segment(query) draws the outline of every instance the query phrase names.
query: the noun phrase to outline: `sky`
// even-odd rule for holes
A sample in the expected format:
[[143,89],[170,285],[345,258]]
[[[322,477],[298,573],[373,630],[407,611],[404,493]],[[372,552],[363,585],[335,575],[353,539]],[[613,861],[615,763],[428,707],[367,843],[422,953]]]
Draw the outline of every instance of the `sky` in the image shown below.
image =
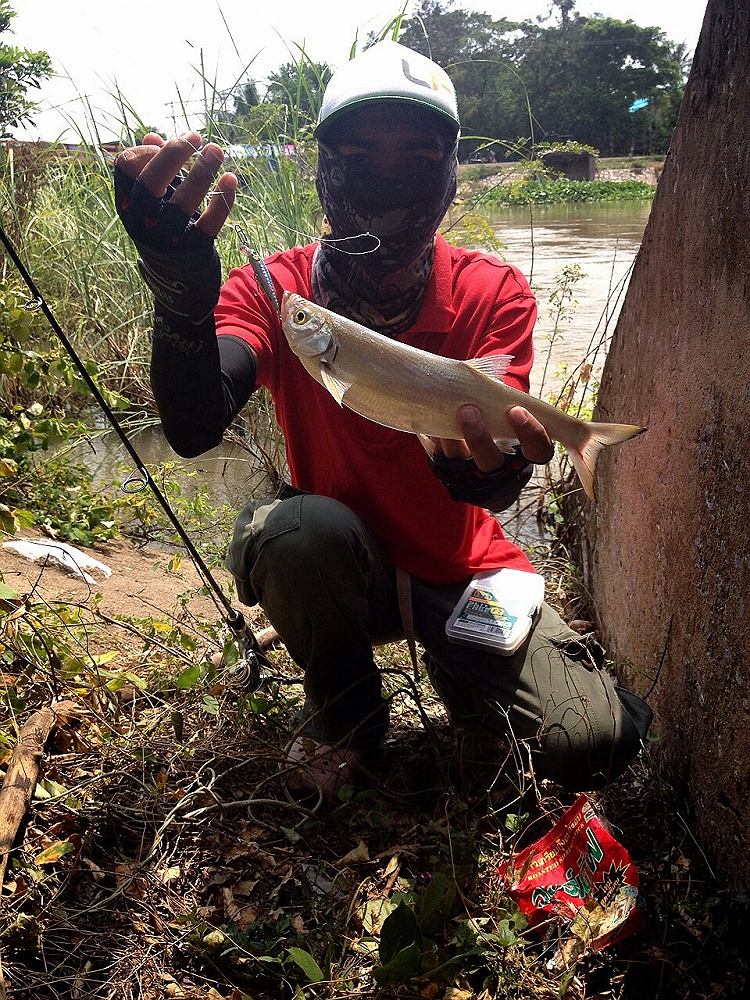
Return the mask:
[[[227,89],[247,75],[259,80],[298,53],[302,44],[311,58],[336,66],[346,61],[355,38],[364,41],[370,31],[382,29],[404,4],[398,0],[338,0],[334,4],[304,0],[179,0],[168,4],[153,0],[127,0],[126,4],[106,0],[12,0],[17,15],[3,41],[25,48],[49,52],[57,75],[33,95],[44,110],[36,114],[34,127],[14,130],[19,138],[74,141],[77,137],[71,122],[81,123],[92,118],[84,112],[81,95],[85,95],[104,140],[117,134],[111,94],[118,89],[144,122],[171,135],[198,124],[198,111],[203,107],[201,72],[220,89]],[[577,9],[583,15],[594,13],[661,28],[672,41],[685,43],[691,53],[697,43],[707,0],[578,0]],[[550,1],[467,0],[460,6],[488,13],[495,18],[524,19],[547,15]]]

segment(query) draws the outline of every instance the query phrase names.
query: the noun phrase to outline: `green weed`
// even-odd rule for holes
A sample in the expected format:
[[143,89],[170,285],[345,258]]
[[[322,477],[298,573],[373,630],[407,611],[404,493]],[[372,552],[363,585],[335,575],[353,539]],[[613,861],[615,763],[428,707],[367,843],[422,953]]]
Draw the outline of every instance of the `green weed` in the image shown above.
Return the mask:
[[521,178],[506,185],[497,185],[487,195],[486,204],[498,207],[568,203],[644,200],[653,198],[655,188],[641,181],[575,181],[562,178],[554,179]]

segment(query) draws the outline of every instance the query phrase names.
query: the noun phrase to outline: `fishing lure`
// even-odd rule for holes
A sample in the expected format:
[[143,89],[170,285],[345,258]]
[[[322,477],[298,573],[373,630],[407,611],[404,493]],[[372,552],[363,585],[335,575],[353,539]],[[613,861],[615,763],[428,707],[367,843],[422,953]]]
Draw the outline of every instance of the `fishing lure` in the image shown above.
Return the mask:
[[260,287],[273,306],[276,312],[280,314],[281,310],[269,270],[265,262],[255,250],[251,247],[248,235],[240,223],[236,223],[234,228],[240,242],[240,250],[247,257]]

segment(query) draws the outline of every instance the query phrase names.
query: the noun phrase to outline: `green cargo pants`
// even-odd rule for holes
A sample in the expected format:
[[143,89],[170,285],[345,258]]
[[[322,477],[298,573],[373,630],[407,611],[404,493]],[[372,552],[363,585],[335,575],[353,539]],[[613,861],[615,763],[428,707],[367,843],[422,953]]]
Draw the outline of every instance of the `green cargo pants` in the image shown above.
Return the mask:
[[[380,545],[357,516],[339,501],[283,488],[279,498],[251,502],[238,517],[226,564],[236,580],[239,599],[248,606],[260,604],[293,658],[305,671],[304,684],[309,734],[328,744],[346,742],[365,753],[375,748],[388,728],[388,705],[381,692],[381,678],[373,657],[373,646],[404,638],[396,591],[396,572]],[[651,721],[651,712],[643,700],[616,685],[604,668],[600,645],[571,631],[546,603],[528,639],[511,657],[451,642],[445,634],[445,623],[469,580],[439,586],[411,579],[415,636],[425,650],[424,663],[451,719],[462,731],[490,734],[528,766],[529,756],[537,777],[549,777],[571,790],[593,789],[618,776],[637,753]]]

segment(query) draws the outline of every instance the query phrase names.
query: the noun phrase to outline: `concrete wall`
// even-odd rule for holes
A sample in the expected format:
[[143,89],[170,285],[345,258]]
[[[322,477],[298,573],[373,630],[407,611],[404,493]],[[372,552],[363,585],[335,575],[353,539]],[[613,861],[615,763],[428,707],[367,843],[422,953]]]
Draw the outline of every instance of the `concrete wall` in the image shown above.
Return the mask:
[[572,180],[590,181],[595,179],[596,173],[596,157],[588,152],[548,152],[541,156],[542,163],[553,172]]
[[710,0],[681,113],[604,372],[597,418],[644,424],[649,432],[604,454],[597,483],[598,503],[588,514],[585,564],[602,632],[610,654],[623,662],[623,674],[641,694],[651,687],[664,774],[688,792],[694,811],[693,826],[704,849],[731,886],[750,886],[750,613],[750,8],[747,0]]

